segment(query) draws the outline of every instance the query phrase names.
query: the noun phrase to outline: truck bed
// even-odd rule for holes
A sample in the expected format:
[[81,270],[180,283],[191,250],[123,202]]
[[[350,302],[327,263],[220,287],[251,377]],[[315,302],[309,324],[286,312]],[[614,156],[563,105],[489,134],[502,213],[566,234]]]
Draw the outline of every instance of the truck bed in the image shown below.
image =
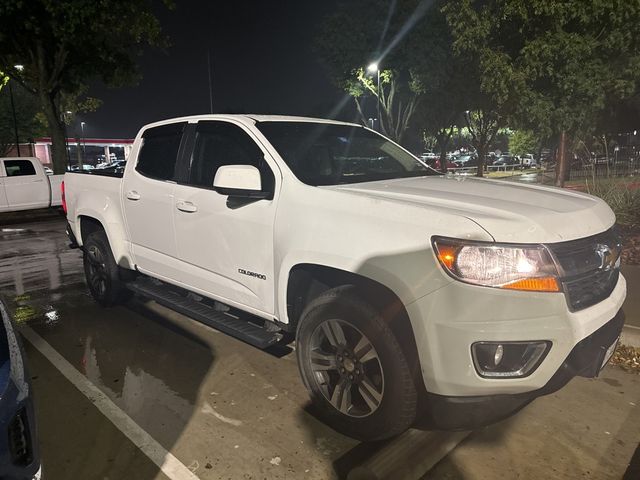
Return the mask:
[[68,220],[74,227],[77,220],[81,215],[95,216],[95,212],[104,212],[108,210],[113,214],[113,218],[123,219],[120,197],[122,175],[98,174],[82,172],[67,172],[64,177]]

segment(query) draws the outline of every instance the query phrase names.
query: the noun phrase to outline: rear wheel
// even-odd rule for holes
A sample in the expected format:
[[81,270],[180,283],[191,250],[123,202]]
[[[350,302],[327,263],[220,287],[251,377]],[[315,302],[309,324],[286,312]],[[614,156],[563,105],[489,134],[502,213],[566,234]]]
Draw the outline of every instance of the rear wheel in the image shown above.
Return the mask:
[[384,439],[401,433],[413,423],[416,413],[417,396],[411,373],[403,352],[393,334],[377,311],[370,305],[357,296],[347,286],[331,290],[309,304],[301,318],[296,343],[299,366],[303,380],[323,420],[339,432],[361,440],[370,441]]
[[120,268],[116,263],[110,248],[106,234],[102,231],[95,231],[88,236],[83,246],[84,253],[83,260],[86,281],[92,296],[98,303],[104,306],[111,306],[122,303],[128,299],[130,294],[120,276]]

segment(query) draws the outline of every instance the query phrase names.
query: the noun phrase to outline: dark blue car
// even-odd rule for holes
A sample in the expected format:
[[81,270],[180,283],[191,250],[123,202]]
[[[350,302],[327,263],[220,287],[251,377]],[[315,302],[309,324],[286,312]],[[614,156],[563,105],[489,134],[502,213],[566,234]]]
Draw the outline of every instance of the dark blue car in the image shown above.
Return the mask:
[[25,362],[26,358],[19,339],[7,309],[0,299],[0,465],[0,479],[7,480],[40,478],[40,461],[36,438],[36,430],[31,383]]

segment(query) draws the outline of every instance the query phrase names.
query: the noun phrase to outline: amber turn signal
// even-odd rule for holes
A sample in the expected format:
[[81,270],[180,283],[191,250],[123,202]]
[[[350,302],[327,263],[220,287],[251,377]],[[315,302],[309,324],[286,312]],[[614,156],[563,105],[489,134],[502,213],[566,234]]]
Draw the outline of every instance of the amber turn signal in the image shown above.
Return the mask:
[[502,288],[509,289],[533,291],[552,292],[559,292],[560,289],[556,278],[550,277],[545,277],[541,278],[528,278],[519,280],[502,286]]

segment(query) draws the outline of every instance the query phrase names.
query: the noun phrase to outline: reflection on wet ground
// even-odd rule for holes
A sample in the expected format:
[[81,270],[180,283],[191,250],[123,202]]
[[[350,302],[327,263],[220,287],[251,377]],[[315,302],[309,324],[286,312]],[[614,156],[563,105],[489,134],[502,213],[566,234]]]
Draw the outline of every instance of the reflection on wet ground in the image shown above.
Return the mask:
[[[164,447],[201,478],[251,478],[258,477],[281,478],[332,478],[335,474],[331,462],[357,443],[338,435],[305,411],[307,396],[299,380],[294,354],[289,353],[282,358],[253,348],[150,302],[135,300],[127,306],[104,309],[93,302],[85,288],[80,251],[68,249],[63,222],[58,220],[4,228],[0,234],[0,291],[20,324],[29,326]],[[115,453],[115,458],[101,457],[92,443],[80,446],[82,451],[66,452],[48,436],[63,437],[76,412],[67,412],[66,398],[57,397],[51,382],[42,380],[43,372],[35,372],[36,403],[46,398],[45,418],[41,419],[44,463],[49,465],[47,478],[68,478],[67,471],[80,472],[86,478],[164,478],[139,457],[134,463],[140,470],[126,471],[126,462]],[[94,429],[95,445],[100,445],[103,430],[113,437],[113,427],[106,428],[104,419],[93,411],[88,429]],[[47,369],[46,361],[29,348],[36,367]],[[59,403],[59,414],[51,415],[51,402]],[[89,458],[95,468],[95,477],[87,465],[80,465]],[[61,457],[68,465],[60,469]],[[60,375],[49,371],[46,378]],[[56,458],[46,456],[54,450]],[[122,436],[122,445],[130,443]]]

